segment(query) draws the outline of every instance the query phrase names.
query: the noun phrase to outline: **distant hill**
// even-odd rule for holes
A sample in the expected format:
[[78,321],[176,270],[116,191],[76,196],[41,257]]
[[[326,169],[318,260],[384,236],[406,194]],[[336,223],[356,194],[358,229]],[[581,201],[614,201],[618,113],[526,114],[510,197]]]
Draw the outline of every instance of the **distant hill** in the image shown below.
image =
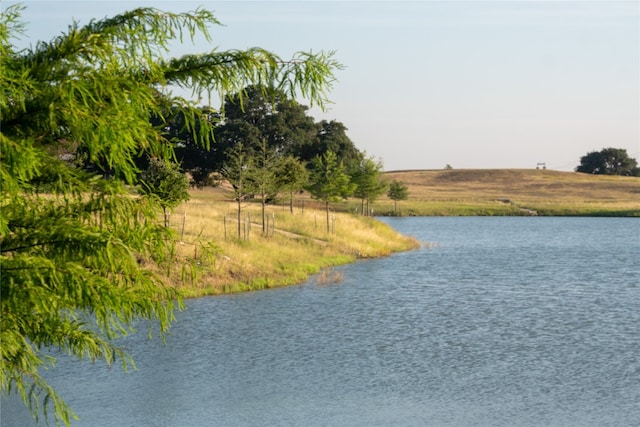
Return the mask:
[[[393,202],[384,195],[371,206],[375,215],[526,215],[629,216],[640,217],[640,177],[607,176],[534,169],[453,169],[449,170],[410,170],[384,172],[383,177],[389,181],[396,179],[405,183],[409,190],[409,200],[397,202],[397,212]],[[193,191],[192,193],[218,200],[232,200],[231,186],[223,182],[219,187]],[[352,198],[348,202],[332,203],[332,209],[349,212],[361,212],[362,205],[360,200]],[[322,208],[322,204],[317,203],[305,193],[296,195],[296,206]],[[280,203],[289,203],[283,195]]]
[[[417,209],[410,214],[424,214],[423,208],[428,208],[424,203],[475,204],[500,203],[523,209],[550,215],[603,215],[640,216],[640,177],[605,176],[537,169],[452,169],[450,170],[414,170],[385,172],[384,176],[389,180],[396,179],[405,183],[409,189],[409,198],[406,205]],[[423,202],[423,207],[418,206]]]

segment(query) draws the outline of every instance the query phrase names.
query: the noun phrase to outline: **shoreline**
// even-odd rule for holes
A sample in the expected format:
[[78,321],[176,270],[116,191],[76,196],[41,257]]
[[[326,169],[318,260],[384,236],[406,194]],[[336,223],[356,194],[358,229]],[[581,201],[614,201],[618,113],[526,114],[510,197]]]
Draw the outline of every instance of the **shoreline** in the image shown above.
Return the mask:
[[409,199],[397,202],[397,212],[393,201],[384,196],[372,204],[372,217],[356,215],[361,211],[361,201],[352,199],[331,206],[330,230],[326,229],[326,212],[306,194],[297,195],[292,214],[287,200],[277,205],[266,205],[264,232],[260,204],[249,202],[241,206],[241,228],[238,236],[237,204],[231,200],[230,190],[224,186],[190,190],[191,200],[173,210],[171,226],[176,232],[175,265],[162,267],[150,265],[150,270],[168,278],[169,283],[180,290],[184,298],[252,291],[299,284],[324,270],[368,258],[389,256],[393,253],[419,248],[422,244],[410,236],[405,236],[375,218],[389,216],[550,216],[603,217],[640,217],[640,178],[594,175],[547,170],[505,169],[472,170],[454,169],[441,171],[428,170],[385,172],[385,180],[398,179],[409,187]]
[[[196,197],[174,211],[171,225],[179,236],[183,233],[182,239],[175,245],[175,268],[169,267],[168,281],[186,298],[254,291],[301,284],[315,274],[330,271],[334,267],[351,263],[363,259],[385,257],[395,253],[421,248],[421,243],[412,237],[403,235],[378,219],[339,212],[331,212],[331,230],[326,230],[324,212],[309,208],[292,214],[278,207],[268,206],[269,226],[262,232],[262,225],[259,221],[260,207],[248,204],[244,209],[252,220],[241,225],[241,236],[237,237],[237,220],[233,220],[230,202],[212,201]],[[163,274],[158,266],[150,266],[153,271]]]

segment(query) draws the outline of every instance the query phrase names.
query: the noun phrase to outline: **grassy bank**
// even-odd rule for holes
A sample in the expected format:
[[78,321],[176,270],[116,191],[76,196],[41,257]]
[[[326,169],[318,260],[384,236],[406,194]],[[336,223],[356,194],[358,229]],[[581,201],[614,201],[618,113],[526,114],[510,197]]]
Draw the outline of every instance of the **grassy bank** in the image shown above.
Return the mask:
[[[170,225],[177,231],[180,242],[176,244],[176,265],[163,267],[175,286],[179,287],[187,297],[264,289],[303,282],[311,275],[324,271],[319,280],[334,281],[339,275],[331,274],[330,267],[351,262],[360,258],[377,257],[418,247],[420,243],[399,233],[375,219],[354,215],[361,201],[352,200],[332,206],[339,212],[331,212],[330,229],[327,233],[325,211],[305,194],[297,196],[293,215],[285,202],[267,207],[267,230],[263,233],[260,205],[256,203],[245,203],[243,207],[239,239],[236,205],[231,199],[229,188],[222,187],[191,191],[191,201],[174,210]],[[385,173],[387,179],[397,179],[406,183],[409,189],[409,200],[397,202],[397,214],[422,216],[431,215],[534,215],[609,216],[640,216],[640,178],[601,176],[542,170],[447,170],[443,171],[402,171]],[[394,214],[394,202],[384,197],[371,206],[375,215]],[[187,265],[179,268],[181,261],[187,261]]]
[[188,261],[191,265],[169,271],[173,283],[188,297],[264,289],[303,282],[311,275],[333,266],[349,263],[361,258],[385,256],[395,252],[416,248],[420,245],[415,239],[401,235],[387,225],[376,220],[343,213],[332,213],[330,219],[331,230],[327,232],[325,215],[323,211],[310,208],[295,208],[293,215],[284,206],[267,206],[268,228],[263,234],[260,206],[251,202],[243,206],[240,239],[238,235],[236,204],[228,201],[228,195],[219,190],[194,190],[190,201],[174,210],[171,222],[181,241],[176,246],[176,259]]
[[[409,189],[409,200],[398,202],[399,215],[529,215],[533,214],[554,216],[640,216],[640,177],[607,176],[545,170],[502,169],[498,170],[470,170],[408,171],[389,172],[384,175],[390,180],[396,179],[405,183]],[[379,214],[389,214],[394,212],[393,201],[383,198],[373,207]]]

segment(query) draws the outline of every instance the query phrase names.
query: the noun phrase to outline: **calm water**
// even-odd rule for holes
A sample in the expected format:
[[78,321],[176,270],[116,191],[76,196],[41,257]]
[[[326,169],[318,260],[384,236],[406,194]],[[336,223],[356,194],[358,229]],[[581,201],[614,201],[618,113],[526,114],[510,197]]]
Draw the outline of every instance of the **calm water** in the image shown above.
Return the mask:
[[[49,378],[83,419],[76,426],[541,426],[638,426],[640,415],[640,219],[555,218],[421,218],[385,219],[395,228],[432,244],[428,247],[382,259],[360,262],[344,268],[344,283],[318,286],[313,280],[301,286],[233,296],[190,300],[172,330],[165,347],[160,340],[147,340],[145,333],[122,340],[137,361],[138,371],[129,372],[63,360]],[[32,425],[19,402],[3,400],[2,427]]]

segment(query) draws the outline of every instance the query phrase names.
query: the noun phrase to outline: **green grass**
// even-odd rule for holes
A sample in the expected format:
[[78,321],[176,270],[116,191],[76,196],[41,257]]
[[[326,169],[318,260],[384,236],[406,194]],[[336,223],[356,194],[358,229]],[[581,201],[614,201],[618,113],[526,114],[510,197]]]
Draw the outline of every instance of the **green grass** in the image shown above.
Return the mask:
[[476,216],[480,215],[485,216],[504,216],[523,215],[524,213],[516,207],[511,205],[498,202],[494,200],[457,200],[411,200],[398,202],[396,211],[392,201],[382,200],[375,204],[374,214],[384,216]]

